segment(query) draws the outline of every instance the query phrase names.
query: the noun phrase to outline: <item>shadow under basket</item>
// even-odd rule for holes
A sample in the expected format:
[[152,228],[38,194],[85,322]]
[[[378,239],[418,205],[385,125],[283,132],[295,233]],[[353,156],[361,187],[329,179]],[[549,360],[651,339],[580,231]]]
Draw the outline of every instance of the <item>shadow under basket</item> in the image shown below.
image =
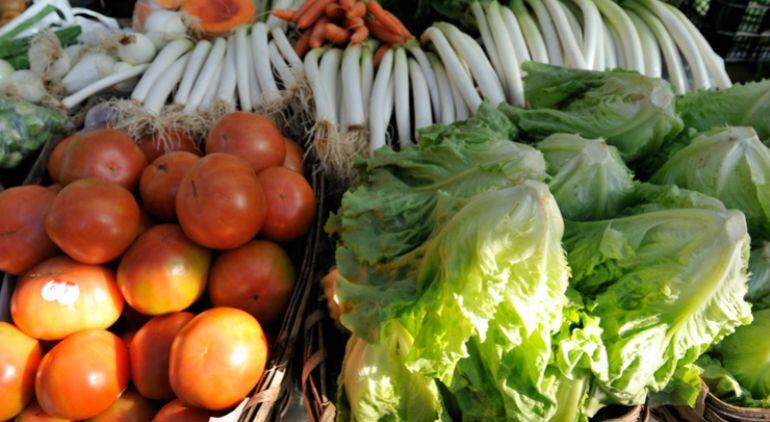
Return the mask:
[[693,422],[751,422],[770,421],[770,409],[742,407],[728,403],[718,398],[709,392],[704,383],[701,394],[695,408],[672,406],[665,406],[655,409],[654,415],[663,422],[672,422],[676,421]]
[[[211,419],[211,421],[230,422],[259,422],[279,420],[288,408],[293,390],[292,361],[298,336],[300,332],[317,271],[318,257],[316,250],[323,232],[322,228],[324,211],[325,183],[317,164],[306,165],[317,201],[316,218],[310,231],[302,240],[286,246],[287,251],[299,268],[296,286],[285,314],[274,340],[271,344],[270,355],[263,375],[252,393],[240,403],[238,407],[221,417]],[[48,158],[56,145],[62,139],[51,139],[45,144],[23,184],[39,184],[47,181],[47,166]],[[11,321],[10,310],[10,301],[17,277],[0,273],[2,280],[0,287],[0,321]]]

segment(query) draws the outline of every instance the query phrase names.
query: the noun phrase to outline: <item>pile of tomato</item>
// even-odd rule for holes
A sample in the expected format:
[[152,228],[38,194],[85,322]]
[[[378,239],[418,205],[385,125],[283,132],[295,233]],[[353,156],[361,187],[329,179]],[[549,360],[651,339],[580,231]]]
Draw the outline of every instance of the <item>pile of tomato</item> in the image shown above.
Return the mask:
[[0,271],[20,276],[9,303],[13,323],[0,322],[0,420],[195,421],[222,414],[240,403],[254,388],[263,374],[269,352],[267,335],[279,325],[295,285],[295,269],[282,244],[302,237],[310,228],[315,216],[315,193],[303,174],[301,147],[282,136],[273,123],[257,114],[236,112],[219,119],[203,143],[203,157],[196,141],[175,133],[165,143],[151,138],[136,142],[122,132],[107,128],[76,134],[60,142],[50,156],[47,172],[54,183],[49,186],[31,185],[8,189],[0,194]]

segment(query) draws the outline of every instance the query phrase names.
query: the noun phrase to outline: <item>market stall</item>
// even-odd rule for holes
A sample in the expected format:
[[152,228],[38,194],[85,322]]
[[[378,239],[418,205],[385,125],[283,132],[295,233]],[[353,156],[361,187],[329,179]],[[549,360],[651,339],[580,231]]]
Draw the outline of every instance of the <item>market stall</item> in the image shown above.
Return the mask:
[[770,420],[767,358],[770,213],[770,81],[761,79],[768,59],[766,5],[702,1],[669,3],[660,0],[366,1],[350,0],[142,0],[126,3],[44,1],[0,3],[0,181],[0,420],[191,421],[339,420],[706,421]]

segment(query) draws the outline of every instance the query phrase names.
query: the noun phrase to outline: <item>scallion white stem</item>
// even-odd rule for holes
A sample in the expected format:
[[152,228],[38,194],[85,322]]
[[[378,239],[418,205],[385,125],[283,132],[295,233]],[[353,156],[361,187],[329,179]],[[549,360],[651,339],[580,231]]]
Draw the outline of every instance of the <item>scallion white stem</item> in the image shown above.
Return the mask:
[[253,50],[249,47],[251,47],[250,41],[247,40],[248,46],[245,52],[249,64],[248,68],[249,78],[249,91],[252,107],[257,108],[267,100],[263,95],[262,89],[258,80],[257,70],[254,57]]
[[361,88],[361,69],[360,64],[362,49],[362,45],[350,45],[344,50],[341,68],[342,86],[342,108],[346,114],[346,128],[351,129],[359,129],[365,126],[365,113]]
[[605,26],[608,36],[609,44],[608,46],[612,52],[612,61],[616,64],[612,67],[622,68],[623,69],[627,68],[626,57],[623,53],[623,46],[619,36],[615,27],[606,23],[605,21]]
[[410,144],[412,136],[411,127],[411,117],[409,95],[409,72],[406,51],[402,48],[398,47],[395,52],[394,73],[394,95],[395,103],[396,123],[399,143],[402,147]]
[[510,87],[507,84],[507,80],[503,77],[504,72],[494,39],[489,26],[487,16],[480,2],[475,1],[470,5],[470,9],[473,14],[480,33],[483,45],[493,67],[500,77],[503,87],[506,91],[510,91]]
[[224,62],[220,61],[217,65],[214,75],[207,88],[206,89],[204,96],[201,102],[198,106],[198,110],[209,111],[212,104],[216,95],[220,80],[223,72]]
[[220,82],[217,91],[216,98],[228,104],[233,105],[235,104],[234,96],[237,83],[236,68],[237,66],[235,56],[237,52],[234,36],[230,36],[227,43],[227,49]]
[[502,15],[500,5],[496,2],[492,2],[489,6],[487,16],[489,23],[498,51],[497,53],[503,67],[504,72],[502,76],[510,88],[508,95],[509,100],[514,104],[520,106],[524,106],[524,92],[520,68],[514,48],[512,40],[506,27]]
[[343,51],[337,48],[332,48],[324,53],[319,65],[320,69],[321,83],[329,101],[331,117],[329,120],[337,125],[339,122],[337,96],[337,86],[338,76],[340,72],[340,63]]
[[420,65],[413,59],[409,59],[409,67],[410,81],[412,89],[412,95],[414,106],[414,116],[415,132],[412,139],[417,140],[417,131],[425,127],[430,126],[433,122],[431,105],[428,86]]
[[[224,38],[218,38],[214,43],[209,54],[202,66],[193,86],[190,90],[189,94],[185,100],[185,112],[191,112],[196,110],[203,100],[209,90],[210,85],[215,84],[215,93],[218,86],[221,75],[214,80],[217,72],[222,72],[219,68],[223,66],[223,61],[226,52],[227,44]],[[182,104],[181,102],[177,102],[175,97],[176,104]],[[191,55],[190,61],[194,60]],[[185,79],[181,80],[184,84]],[[188,63],[188,70],[190,66]],[[180,90],[182,88],[180,83]]]
[[191,49],[194,44],[188,39],[184,38],[175,40],[165,46],[156,57],[147,69],[135,88],[132,94],[131,98],[140,102],[144,101],[155,82],[177,59]]
[[269,28],[265,23],[259,22],[252,27],[251,42],[253,56],[256,68],[255,68],[261,90],[266,101],[271,102],[276,100],[280,97],[278,88],[270,64],[269,55],[268,36]]
[[301,58],[296,53],[292,47],[284,31],[277,28],[274,28],[270,31],[278,49],[291,67],[298,70],[303,68],[303,63]]
[[583,17],[583,49],[587,67],[590,69],[601,70],[602,64],[597,64],[597,55],[601,49],[601,16],[599,11],[595,4],[590,0],[575,0],[582,13]]
[[315,107],[315,117],[317,122],[332,122],[336,121],[335,115],[336,111],[333,106],[322,80],[319,64],[319,59],[326,50],[326,48],[318,48],[309,51],[305,56],[304,61],[304,68],[313,94]]
[[143,107],[149,114],[158,115],[165,104],[170,94],[180,81],[191,56],[191,53],[187,53],[178,59],[156,81],[153,85],[151,91],[144,101]]
[[476,110],[481,105],[482,101],[476,90],[472,80],[463,68],[463,65],[457,55],[452,48],[443,33],[437,27],[429,27],[424,33],[422,37],[424,42],[431,41],[435,47],[445,66],[448,74],[453,86],[456,86],[458,91],[469,108]]
[[626,12],[634,24],[640,37],[645,58],[645,75],[653,77],[661,77],[662,73],[662,67],[660,55],[660,50],[653,34],[650,29],[638,15],[632,11]]
[[434,73],[436,77],[440,95],[440,105],[438,110],[434,110],[434,112],[438,117],[438,121],[446,125],[453,123],[455,121],[454,110],[454,100],[448,77],[444,68],[439,59],[434,55],[429,56]]
[[295,85],[296,81],[293,71],[288,65],[275,44],[274,41],[270,41],[269,46],[269,56],[271,64],[276,71],[280,80],[281,80],[285,90],[286,89]]
[[543,36],[547,50],[550,64],[557,65],[561,65],[563,64],[561,47],[557,33],[550,15],[541,0],[527,0],[528,3],[532,8],[539,24],[539,27]]
[[452,91],[454,104],[455,118],[458,121],[467,120],[472,114],[463,97],[459,90],[450,79],[450,87]]
[[391,48],[383,55],[375,76],[371,95],[369,98],[369,109],[370,153],[386,144],[386,134],[389,121],[385,121],[386,97],[392,96],[392,89],[388,92],[393,67],[394,57],[393,49]]
[[361,88],[364,116],[367,116],[369,112],[369,102],[368,100],[370,97],[374,80],[374,69],[372,45],[369,43],[364,43],[362,47],[360,66],[361,70]]
[[253,108],[252,97],[251,99],[252,89],[250,85],[251,73],[250,67],[252,67],[254,63],[250,60],[251,56],[247,35],[247,29],[244,25],[236,29],[235,35],[236,53],[235,51],[236,70],[237,88],[238,96],[240,101],[241,109],[245,111],[251,111]]
[[439,99],[438,92],[438,88],[435,77],[432,71],[429,60],[419,44],[416,40],[410,40],[405,44],[408,50],[417,61],[421,68],[429,88],[429,95],[432,107],[438,107]]
[[624,63],[626,68],[642,73],[645,71],[643,53],[639,36],[631,20],[622,8],[611,0],[593,0],[601,12],[613,27],[622,47],[619,52],[624,53]]
[[506,28],[513,43],[513,46],[515,50],[519,64],[531,60],[527,45],[517,19],[512,10],[506,7],[500,7],[501,12]]
[[67,97],[62,100],[62,105],[66,108],[71,108],[85,100],[91,96],[118,83],[134,78],[146,71],[150,65],[148,64],[142,64],[140,65],[136,65],[124,71],[113,74],[91,84]]
[[182,78],[181,82],[174,98],[175,104],[184,105],[186,104],[196,80],[211,49],[212,43],[206,40],[201,40],[196,45],[192,52]]
[[524,35],[532,60],[537,62],[548,63],[548,52],[545,43],[538,27],[526,8],[522,0],[512,0],[511,6]]

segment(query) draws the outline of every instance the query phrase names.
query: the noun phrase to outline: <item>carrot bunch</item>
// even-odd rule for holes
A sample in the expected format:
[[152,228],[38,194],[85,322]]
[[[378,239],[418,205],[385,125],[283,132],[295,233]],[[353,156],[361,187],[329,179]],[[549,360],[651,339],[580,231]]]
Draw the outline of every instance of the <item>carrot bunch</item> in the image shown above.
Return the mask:
[[355,0],[307,0],[298,10],[278,9],[272,10],[272,14],[281,19],[294,23],[302,33],[294,45],[295,51],[301,56],[305,54],[309,48],[318,48],[327,42],[338,45],[362,43],[371,36],[384,43],[375,55],[375,60],[385,52],[389,46],[402,43],[414,37],[399,19],[380,5],[376,0],[359,1]]

